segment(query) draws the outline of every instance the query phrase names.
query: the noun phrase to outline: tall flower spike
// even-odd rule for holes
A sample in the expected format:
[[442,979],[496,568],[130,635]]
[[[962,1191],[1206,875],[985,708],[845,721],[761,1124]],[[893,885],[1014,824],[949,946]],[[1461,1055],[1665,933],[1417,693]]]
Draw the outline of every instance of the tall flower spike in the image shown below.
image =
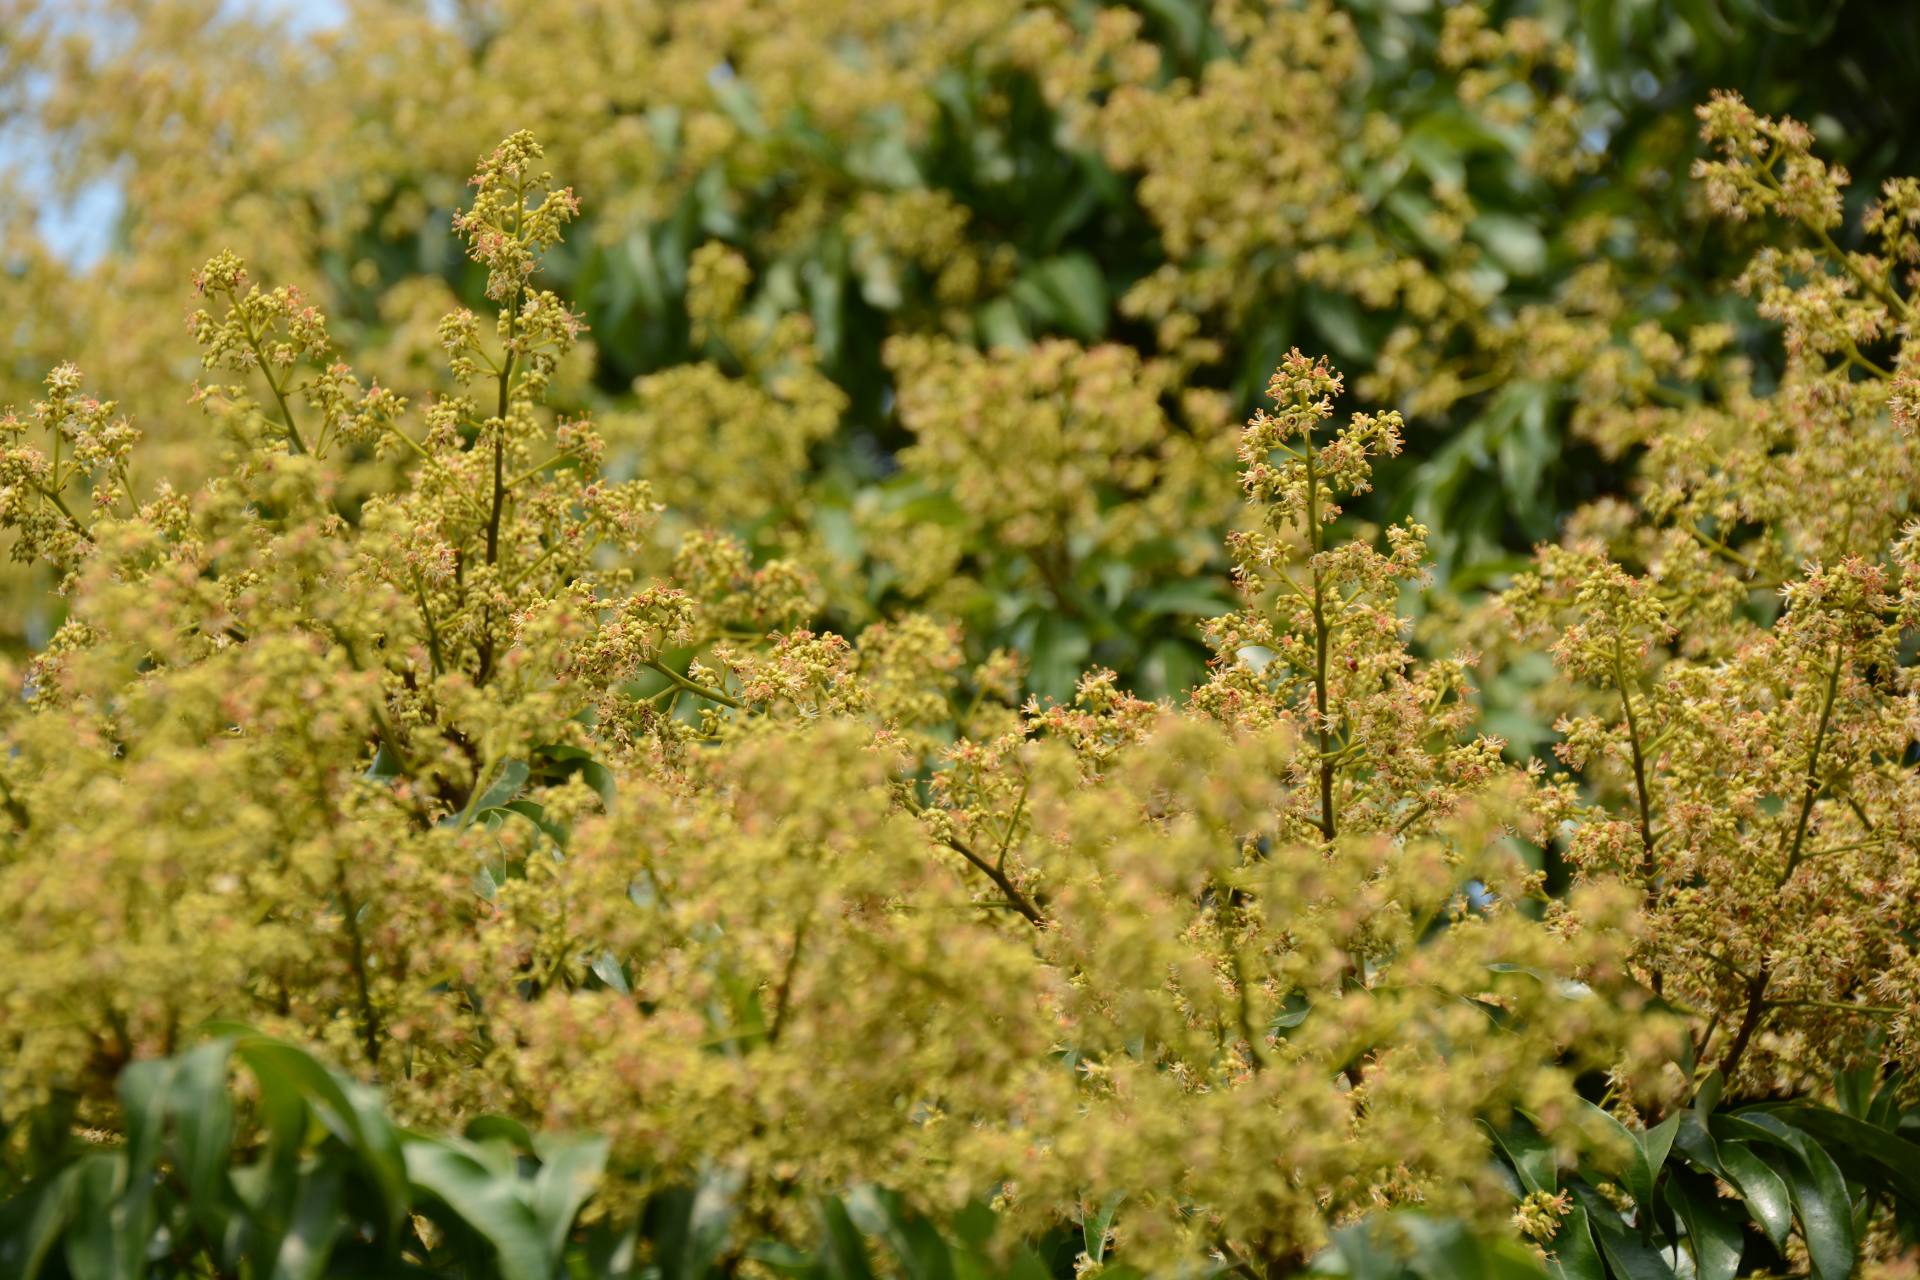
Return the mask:
[[471,206],[454,217],[453,227],[467,242],[469,257],[488,268],[487,297],[504,304],[525,288],[537,269],[537,253],[561,241],[564,226],[579,215],[579,201],[570,187],[554,189],[552,173],[533,169],[545,153],[530,132],[522,130],[506,139],[481,161],[470,183],[477,190]]

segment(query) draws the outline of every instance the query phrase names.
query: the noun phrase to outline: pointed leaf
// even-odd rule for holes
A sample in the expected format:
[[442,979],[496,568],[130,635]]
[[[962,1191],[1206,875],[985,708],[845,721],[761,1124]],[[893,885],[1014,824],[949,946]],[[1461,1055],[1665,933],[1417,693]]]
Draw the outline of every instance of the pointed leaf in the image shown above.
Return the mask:
[[469,806],[460,817],[457,825],[467,827],[481,814],[490,809],[502,807],[516,796],[530,775],[530,768],[524,760],[507,760],[488,787],[470,802]]
[[1844,1280],[1852,1275],[1856,1256],[1852,1201],[1844,1178],[1833,1159],[1816,1140],[1773,1115],[1750,1110],[1742,1113],[1740,1119],[1771,1134],[1790,1157],[1785,1163],[1788,1185],[1807,1247],[1815,1280]]
[[1083,1214],[1082,1221],[1083,1246],[1086,1256],[1096,1263],[1104,1261],[1109,1236],[1114,1218],[1119,1207],[1126,1197],[1124,1192],[1116,1192],[1108,1195],[1095,1213]]
[[1793,1219],[1790,1193],[1784,1180],[1744,1142],[1733,1140],[1717,1141],[1717,1147],[1724,1174],[1741,1196],[1750,1217],[1759,1224],[1777,1248],[1784,1247]]
[[273,1087],[295,1091],[305,1099],[314,1116],[346,1145],[371,1176],[382,1205],[384,1236],[395,1238],[411,1202],[407,1171],[398,1136],[386,1115],[377,1094],[331,1071],[299,1047],[262,1037],[238,1042],[235,1051],[265,1088]]
[[537,1139],[535,1144],[542,1163],[532,1188],[532,1207],[545,1237],[550,1258],[559,1259],[579,1209],[593,1193],[604,1170],[610,1142],[606,1136],[593,1136]]
[[[1599,1121],[1602,1127],[1616,1139],[1613,1171],[1618,1173],[1622,1184],[1637,1204],[1650,1209],[1653,1202],[1653,1173],[1649,1165],[1647,1149],[1639,1135],[1630,1130],[1615,1117],[1598,1106],[1583,1101],[1582,1105],[1588,1113]],[[1666,1142],[1672,1142],[1670,1133]]]
[[539,1221],[530,1205],[522,1198],[517,1180],[488,1166],[482,1150],[452,1139],[415,1139],[404,1146],[406,1174],[417,1187],[438,1201],[474,1234],[491,1244],[502,1280],[548,1280],[557,1259],[549,1255]]
[[1514,1166],[1526,1191],[1551,1195],[1558,1191],[1557,1165],[1554,1149],[1525,1116],[1516,1115],[1503,1133],[1485,1125],[1500,1150]]
[[1664,1190],[1668,1202],[1686,1229],[1685,1246],[1693,1261],[1697,1280],[1731,1280],[1737,1272],[1743,1249],[1744,1236],[1739,1222],[1730,1214],[1710,1183],[1676,1173],[1668,1179]]
[[864,1241],[852,1221],[844,1204],[837,1198],[825,1197],[820,1200],[818,1212],[822,1230],[820,1256],[826,1280],[874,1280]]
[[1606,1280],[1606,1273],[1586,1209],[1575,1203],[1548,1246],[1551,1256],[1547,1265],[1548,1274],[1562,1280]]
[[[1627,1280],[1676,1280],[1674,1271],[1664,1258],[1623,1222],[1620,1216],[1604,1198],[1581,1182],[1573,1182],[1572,1189],[1587,1214],[1604,1259],[1613,1272]],[[1641,1213],[1652,1213],[1652,1205],[1642,1202]]]
[[1841,1168],[1856,1180],[1920,1206],[1920,1145],[1888,1130],[1840,1112],[1813,1106],[1798,1105],[1767,1110],[1816,1139]]
[[341,1211],[342,1173],[338,1168],[322,1168],[301,1180],[291,1216],[274,1252],[270,1280],[318,1280],[326,1274],[334,1243],[346,1224]]

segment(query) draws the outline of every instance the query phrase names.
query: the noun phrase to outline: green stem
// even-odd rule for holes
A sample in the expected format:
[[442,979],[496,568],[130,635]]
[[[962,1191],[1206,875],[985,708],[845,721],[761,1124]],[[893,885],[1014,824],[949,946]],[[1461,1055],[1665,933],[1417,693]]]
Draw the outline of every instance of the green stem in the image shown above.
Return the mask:
[[234,309],[241,312],[242,331],[280,410],[290,444],[295,454],[306,455],[309,451],[297,428],[290,408],[281,387],[274,377],[250,321],[241,309],[239,300],[230,290],[227,297]]
[[516,488],[524,482],[532,478],[548,468],[567,459],[570,455],[563,453],[558,453],[539,464],[525,470],[507,481],[506,486],[509,490]]
[[1730,547],[1722,540],[1712,537],[1689,522],[1682,526],[1687,532],[1704,546],[1740,567],[1750,576],[1757,572],[1757,568],[1753,560]]
[[1771,1000],[1765,1001],[1769,1009],[1786,1008],[1810,1008],[1854,1013],[1872,1016],[1897,1016],[1907,1011],[1898,1007],[1864,1005],[1847,1002],[1812,999],[1797,999]]
[[[1909,305],[1885,285],[1883,281],[1871,277],[1853,260],[1852,256],[1840,248],[1824,228],[1807,224],[1817,237],[1826,253],[1837,261],[1871,294],[1885,305],[1897,316],[1903,319],[1911,318]],[[1775,189],[1780,190],[1776,181]]]
[[84,538],[90,537],[88,529],[73,513],[57,490],[52,490],[36,484],[34,488],[64,517],[77,534]]
[[344,865],[336,864],[336,889],[344,916],[350,950],[350,962],[355,981],[364,1049],[368,1063],[376,1072],[379,1068],[382,1033],[380,1021],[372,1003],[364,942],[358,919],[358,905],[346,883]]
[[795,927],[793,943],[782,972],[780,981],[775,993],[775,1006],[766,1042],[770,1046],[777,1044],[789,1017],[792,1001],[792,990],[811,917],[804,914]]
[[664,676],[681,689],[733,709],[742,709],[744,704],[722,691],[701,684],[688,678],[664,663],[649,658],[642,665]]
[[[1820,792],[1818,764],[1830,724],[1837,693],[1843,657],[1842,647],[1836,644],[1815,736],[1810,748],[1804,776],[1803,796],[1784,866],[1776,881],[1776,892],[1785,887],[1802,860],[1805,839],[1814,805]],[[1768,1007],[1766,994],[1771,978],[1771,967],[1765,964],[1748,984],[1746,1008],[1739,1027],[1721,1063],[1722,1075],[1730,1082],[1753,1036],[1761,1025]]]
[[438,633],[435,622],[418,569],[410,566],[410,574],[429,641],[429,648],[433,669],[436,676],[444,670],[443,656]]
[[[1646,906],[1653,907],[1658,900],[1656,845],[1651,822],[1651,803],[1646,773],[1645,757],[1626,672],[1623,648],[1617,636],[1613,644],[1613,667],[1627,728],[1635,785],[1642,852],[1641,872]],[[1656,991],[1658,987],[1658,976],[1656,972]]]
[[1312,591],[1311,612],[1315,630],[1314,698],[1316,715],[1316,733],[1320,752],[1319,777],[1321,816],[1319,825],[1324,839],[1331,842],[1337,835],[1334,786],[1337,765],[1330,726],[1328,675],[1331,629],[1326,619],[1323,571],[1319,561],[1323,541],[1319,515],[1316,451],[1310,434],[1303,449],[1307,496],[1307,518],[1312,568]]

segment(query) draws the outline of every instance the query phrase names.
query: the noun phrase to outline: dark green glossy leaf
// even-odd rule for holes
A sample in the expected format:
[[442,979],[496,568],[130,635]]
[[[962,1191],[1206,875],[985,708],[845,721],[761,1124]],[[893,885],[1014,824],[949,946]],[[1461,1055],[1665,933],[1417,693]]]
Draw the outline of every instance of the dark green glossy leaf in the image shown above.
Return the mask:
[[826,1280],[874,1280],[864,1240],[852,1221],[844,1204],[838,1198],[826,1197],[819,1202],[818,1217],[821,1228],[820,1261]]
[[902,1274],[909,1280],[954,1280],[954,1251],[931,1221],[911,1212],[899,1196],[869,1186],[856,1189],[844,1199],[850,1217],[863,1232],[886,1242],[897,1260]]
[[1793,1220],[1791,1196],[1785,1181],[1744,1142],[1732,1139],[1715,1140],[1722,1170],[1741,1196],[1750,1217],[1759,1224],[1777,1248],[1784,1247]]
[[1724,1073],[1717,1067],[1710,1071],[1702,1081],[1696,1093],[1693,1104],[1693,1109],[1703,1120],[1717,1108],[1724,1092],[1725,1080]]
[[1575,1203],[1548,1246],[1551,1256],[1547,1269],[1549,1274],[1561,1280],[1606,1280],[1606,1271],[1593,1235],[1591,1222],[1585,1208]]
[[1557,1162],[1553,1148],[1526,1117],[1517,1114],[1503,1130],[1495,1130],[1490,1126],[1485,1126],[1496,1144],[1515,1169],[1525,1190],[1552,1195],[1558,1190]]
[[[1675,1273],[1667,1261],[1626,1224],[1606,1200],[1583,1183],[1575,1182],[1571,1188],[1585,1211],[1607,1267],[1625,1280],[1675,1280]],[[1641,1212],[1651,1212],[1651,1206],[1642,1201]]]
[[1685,1229],[1684,1246],[1693,1260],[1697,1280],[1730,1280],[1737,1272],[1743,1249],[1743,1233],[1739,1222],[1716,1193],[1710,1179],[1688,1176],[1676,1170],[1669,1177],[1664,1188],[1665,1197]]
[[1583,1108],[1601,1123],[1602,1128],[1613,1136],[1614,1150],[1609,1153],[1611,1164],[1603,1159],[1602,1166],[1617,1174],[1622,1185],[1638,1205],[1649,1206],[1653,1203],[1654,1175],[1649,1163],[1648,1151],[1641,1137],[1603,1109],[1583,1101]]
[[1841,1112],[1812,1106],[1794,1105],[1764,1109],[1818,1141],[1845,1173],[1864,1184],[1873,1186],[1920,1206],[1920,1144]]
[[1704,1172],[1724,1177],[1717,1149],[1700,1113],[1690,1110],[1681,1114],[1675,1134],[1674,1145],[1684,1159]]
[[1788,1158],[1784,1161],[1787,1181],[1816,1280],[1843,1280],[1852,1275],[1856,1256],[1852,1201],[1844,1178],[1834,1161],[1815,1139],[1773,1115],[1751,1109],[1742,1113],[1740,1120],[1771,1135]]
[[319,1122],[343,1142],[370,1175],[381,1209],[384,1235],[395,1237],[411,1203],[407,1171],[398,1136],[375,1094],[347,1078],[336,1075],[298,1047],[262,1038],[239,1041],[234,1050],[260,1081],[263,1088],[291,1089],[305,1099]]
[[1649,1188],[1657,1181],[1671,1151],[1683,1113],[1677,1111],[1660,1123],[1635,1135],[1640,1145],[1645,1165]]

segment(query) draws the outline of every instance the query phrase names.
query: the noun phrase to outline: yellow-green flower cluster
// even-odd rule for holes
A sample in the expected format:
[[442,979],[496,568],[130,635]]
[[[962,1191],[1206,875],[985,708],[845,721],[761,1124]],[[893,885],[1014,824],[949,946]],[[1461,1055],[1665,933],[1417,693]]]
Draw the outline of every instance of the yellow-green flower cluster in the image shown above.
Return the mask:
[[[649,490],[601,476],[596,433],[545,405],[548,376],[572,337],[567,304],[529,284],[558,231],[532,139],[517,135],[482,163],[469,244],[501,276],[495,325],[453,311],[444,326],[454,391],[417,408],[384,400],[366,430],[318,429],[330,392],[297,397],[299,371],[345,386],[324,321],[218,259],[202,278],[227,309],[195,323],[216,365],[268,386],[271,411],[238,386],[203,398],[236,433],[228,467],[204,489],[118,514],[128,431],[60,368],[40,417],[111,497],[49,541],[38,505],[7,508],[7,521],[66,569],[70,621],[11,686],[0,730],[0,1042],[8,1119],[59,1092],[99,1121],[128,1062],[183,1046],[211,1019],[243,1019],[316,1046],[382,1084],[408,1123],[449,1127],[479,1110],[606,1133],[635,1187],[727,1164],[753,1212],[776,1224],[801,1211],[791,1190],[874,1180],[938,1210],[992,1194],[1034,1230],[1127,1192],[1115,1247],[1144,1267],[1228,1257],[1276,1273],[1309,1259],[1338,1223],[1382,1205],[1418,1204],[1500,1224],[1511,1212],[1476,1121],[1524,1109],[1571,1151],[1578,1075],[1613,1067],[1627,1099],[1656,1103],[1659,1030],[1627,968],[1639,897],[1596,883],[1550,925],[1533,918],[1538,883],[1517,853],[1529,780],[1473,732],[1460,662],[1415,663],[1392,595],[1420,569],[1419,531],[1342,543],[1333,514],[1398,440],[1397,416],[1358,416],[1323,438],[1339,376],[1291,355],[1241,442],[1254,529],[1236,542],[1247,608],[1215,624],[1217,670],[1192,709],[1142,701],[1094,672],[1067,706],[1022,705],[1006,654],[969,671],[952,625],[905,615],[848,636],[809,626],[810,577],[717,534],[687,537],[669,572],[652,569]],[[1186,505],[1185,443],[1167,443],[1163,377],[1119,350],[1054,344],[985,356],[903,347],[922,444],[971,517],[1038,556],[1064,541],[1139,536],[1102,504],[1168,487]],[[1854,643],[1885,582],[1846,580],[1793,610],[1848,620],[1796,644]],[[1005,464],[968,446],[984,434],[1023,453],[1043,479],[1017,493]],[[21,462],[42,501],[78,473]]]
[[1899,396],[1912,338],[1911,184],[1891,182],[1862,227],[1880,252],[1845,251],[1837,243],[1846,175],[1819,161],[1805,126],[1760,115],[1733,95],[1719,95],[1699,112],[1714,157],[1697,166],[1709,200],[1730,219],[1782,219],[1799,233],[1760,249],[1740,282],[1783,327],[1788,365],[1777,387],[1763,394],[1715,327],[1682,335],[1643,334],[1637,352],[1654,375],[1591,420],[1610,448],[1636,450],[1641,511],[1606,503],[1576,517],[1562,545],[1546,547],[1505,598],[1509,616],[1554,638],[1552,654],[1574,685],[1557,701],[1560,757],[1592,787],[1588,798],[1565,788],[1548,806],[1581,877],[1639,885],[1647,928],[1635,963],[1647,984],[1691,1017],[1694,1061],[1748,1090],[1815,1091],[1832,1071],[1882,1060],[1913,1070],[1920,978],[1913,965],[1920,783],[1912,762],[1917,694],[1911,659],[1918,454]]

